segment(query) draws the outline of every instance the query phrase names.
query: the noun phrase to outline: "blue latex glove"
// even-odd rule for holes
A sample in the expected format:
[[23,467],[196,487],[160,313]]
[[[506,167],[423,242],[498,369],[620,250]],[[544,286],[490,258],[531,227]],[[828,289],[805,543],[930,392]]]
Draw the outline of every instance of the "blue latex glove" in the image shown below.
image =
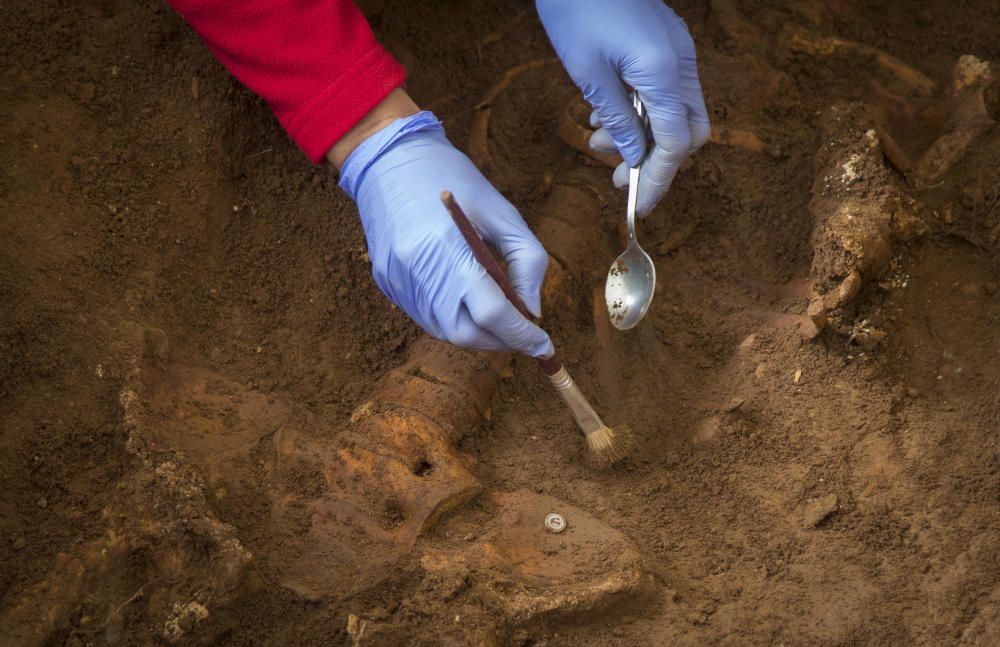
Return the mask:
[[547,334],[521,315],[479,264],[440,199],[441,191],[450,190],[482,237],[503,255],[513,287],[533,314],[540,315],[540,288],[548,262],[547,254],[514,207],[504,199],[466,156],[450,144],[439,121],[428,111],[395,122],[366,139],[348,156],[341,169],[340,186],[356,201],[365,231],[375,280],[384,293],[431,336],[463,347],[481,350],[517,350],[532,356],[549,356],[555,351]]
[[[591,146],[597,150],[620,153],[625,161],[615,170],[613,178],[617,187],[627,187],[629,168],[642,162],[637,201],[637,215],[646,216],[667,191],[684,159],[703,145],[709,139],[710,125],[697,71],[694,43],[684,21],[660,0],[536,0],[536,6],[545,29],[567,71],[595,111],[590,124],[602,127],[591,137]],[[637,91],[648,112],[654,146],[647,151],[646,137],[623,81]]]

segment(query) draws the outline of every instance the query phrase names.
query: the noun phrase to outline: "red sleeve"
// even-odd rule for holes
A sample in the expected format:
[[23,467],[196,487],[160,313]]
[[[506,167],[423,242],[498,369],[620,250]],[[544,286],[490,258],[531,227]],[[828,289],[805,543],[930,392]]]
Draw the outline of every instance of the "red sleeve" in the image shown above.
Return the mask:
[[237,79],[266,100],[287,132],[314,163],[320,163],[330,148],[355,124],[404,80],[406,71],[376,40],[363,15],[350,0],[167,0],[199,34],[215,55]]

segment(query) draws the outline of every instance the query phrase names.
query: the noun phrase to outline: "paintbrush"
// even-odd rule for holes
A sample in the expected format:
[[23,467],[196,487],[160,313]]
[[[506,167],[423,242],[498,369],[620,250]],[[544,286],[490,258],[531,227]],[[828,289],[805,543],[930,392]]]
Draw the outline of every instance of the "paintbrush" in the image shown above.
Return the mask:
[[[538,364],[570,411],[586,440],[588,462],[597,467],[607,466],[624,457],[632,446],[632,436],[627,428],[614,429],[605,425],[584,396],[562,363],[557,353],[548,358],[536,358]],[[521,314],[532,321],[536,321],[513,288],[503,270],[450,192],[446,191],[441,194],[442,201],[478,261],[501,289],[507,298]]]

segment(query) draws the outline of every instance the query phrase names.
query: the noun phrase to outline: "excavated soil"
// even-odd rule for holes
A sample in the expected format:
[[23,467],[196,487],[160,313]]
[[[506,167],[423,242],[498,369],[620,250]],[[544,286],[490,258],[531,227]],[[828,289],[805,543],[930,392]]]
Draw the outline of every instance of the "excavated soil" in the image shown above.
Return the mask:
[[[0,643],[13,645],[198,644],[392,645],[1000,644],[1000,128],[986,126],[944,176],[926,183],[890,164],[877,177],[896,183],[920,221],[919,235],[892,238],[890,265],[832,312],[829,328],[804,340],[800,325],[813,288],[828,292],[832,276],[816,276],[829,251],[816,234],[816,173],[830,106],[849,101],[872,105],[882,132],[915,160],[948,125],[943,98],[960,55],[1000,62],[1000,10],[994,2],[808,0],[675,3],[697,39],[704,90],[715,125],[751,131],[767,145],[762,152],[711,142],[690,161],[639,235],[658,266],[657,296],[643,324],[626,334],[611,330],[596,296],[619,245],[625,198],[611,187],[609,170],[559,140],[560,115],[575,96],[528,2],[364,3],[377,34],[410,70],[410,94],[444,120],[452,141],[469,150],[485,123],[489,159],[476,159],[534,227],[553,214],[571,223],[581,210],[551,198],[569,189],[597,204],[592,223],[544,230],[543,241],[567,268],[544,320],[577,380],[609,422],[631,426],[638,446],[623,463],[598,472],[580,462],[578,433],[531,360],[516,358],[488,408],[454,438],[464,468],[437,488],[453,488],[454,508],[393,544],[408,522],[390,480],[364,491],[375,530],[338,522],[334,495],[324,532],[345,540],[320,546],[312,507],[332,487],[318,461],[280,462],[293,450],[313,457],[344,441],[355,411],[408,356],[422,335],[374,286],[357,214],[327,168],[313,168],[286,138],[265,106],[228,76],[188,27],[161,2],[19,0],[0,8],[0,422]],[[790,27],[875,46],[928,76],[935,88],[917,97],[869,56],[809,53],[783,46]],[[543,534],[540,516],[565,511],[570,529],[563,539]],[[913,101],[909,120],[883,118],[900,112],[887,95]],[[490,91],[513,68],[509,84]]]

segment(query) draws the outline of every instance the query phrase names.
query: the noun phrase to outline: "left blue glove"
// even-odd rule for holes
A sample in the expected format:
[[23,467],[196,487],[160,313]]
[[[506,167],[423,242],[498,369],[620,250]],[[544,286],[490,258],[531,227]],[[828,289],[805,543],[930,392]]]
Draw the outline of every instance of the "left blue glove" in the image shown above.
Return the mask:
[[[619,151],[625,160],[614,172],[614,182],[619,187],[628,186],[628,168],[641,164],[636,214],[646,216],[667,191],[684,159],[708,141],[710,131],[709,120],[698,76],[694,44],[684,21],[660,0],[535,0],[539,15],[549,37],[566,70],[595,110],[591,125],[601,127],[591,138],[591,147],[607,152]],[[654,145],[647,151],[647,139],[623,82],[637,91],[648,112]]]
[[443,190],[450,190],[480,234],[503,255],[513,287],[533,314],[540,315],[540,288],[548,262],[547,254],[514,207],[503,198],[468,158],[449,143],[439,121],[427,111],[394,122],[363,141],[347,158],[341,168],[340,186],[356,201],[364,228],[375,281],[385,294],[430,335],[463,347],[482,350],[517,350],[532,356],[549,357],[555,351],[547,334],[519,313],[474,256],[440,199]]

